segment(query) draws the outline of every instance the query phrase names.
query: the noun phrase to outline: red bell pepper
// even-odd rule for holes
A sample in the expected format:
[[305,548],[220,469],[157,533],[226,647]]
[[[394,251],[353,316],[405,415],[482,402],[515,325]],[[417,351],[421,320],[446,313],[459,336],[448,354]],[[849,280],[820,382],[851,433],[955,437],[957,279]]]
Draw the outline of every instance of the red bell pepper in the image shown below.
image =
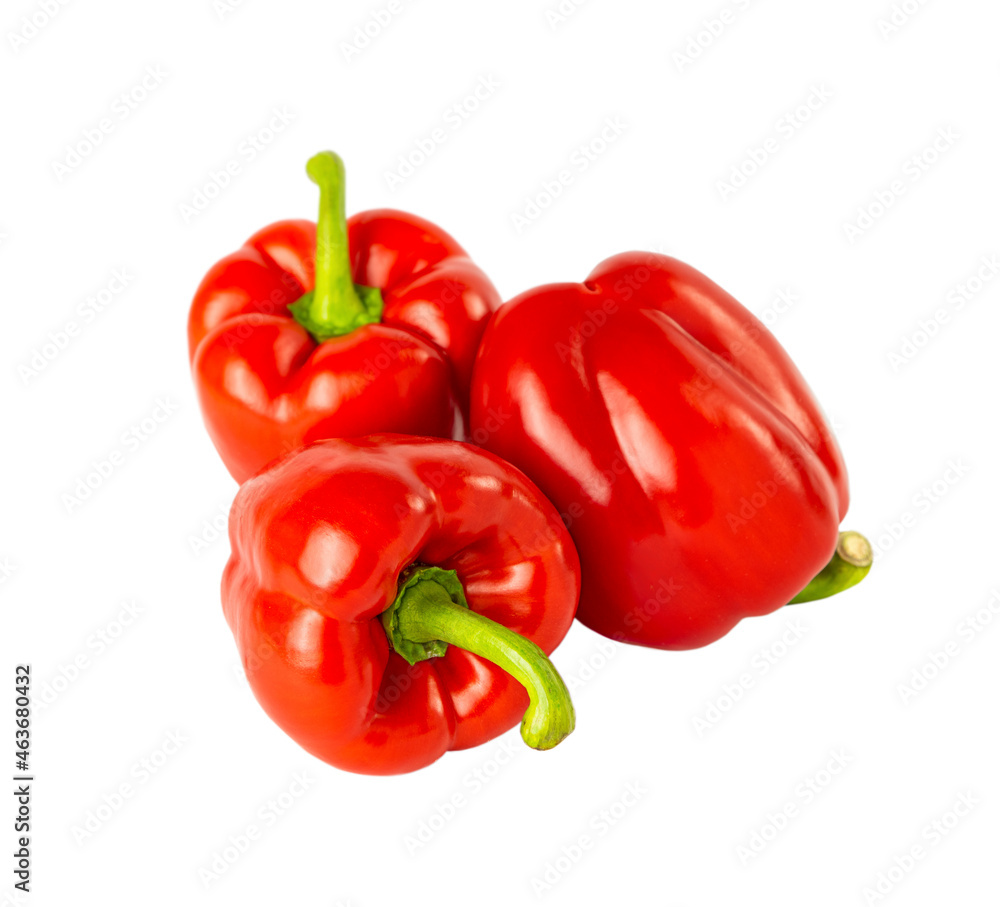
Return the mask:
[[495,456],[463,443],[396,436],[375,436],[361,439],[320,441],[275,463],[245,483],[235,499],[230,520],[232,554],[223,576],[222,600],[251,688],[266,712],[305,749],[334,766],[359,773],[392,774],[420,769],[450,750],[476,746],[511,728],[523,714],[521,734],[529,746],[547,750],[573,730],[574,714],[567,689],[546,656],[562,640],[572,622],[579,592],[579,560],[555,509],[522,474]]
[[[578,619],[597,632],[627,642],[668,649],[699,647],[723,636],[744,616],[766,614],[789,602],[830,595],[860,580],[871,564],[871,549],[858,534],[837,535],[848,506],[847,476],[840,451],[800,373],[765,326],[722,289],[688,265],[664,256],[629,252],[602,262],[583,284],[557,284],[530,290],[501,307],[486,330],[473,377],[472,426],[487,447],[524,471],[558,507],[576,543],[584,568]],[[492,409],[512,416],[481,432]]]
[[449,438],[465,436],[469,384],[476,350],[488,316],[501,303],[495,288],[452,237],[428,221],[389,209],[363,212],[344,222],[344,165],[338,156],[326,151],[310,159],[306,172],[320,187],[319,226],[305,220],[280,221],[254,234],[241,249],[218,262],[203,279],[191,306],[188,331],[190,357],[202,411],[211,438],[231,474],[241,482],[272,459],[314,439],[387,431]]

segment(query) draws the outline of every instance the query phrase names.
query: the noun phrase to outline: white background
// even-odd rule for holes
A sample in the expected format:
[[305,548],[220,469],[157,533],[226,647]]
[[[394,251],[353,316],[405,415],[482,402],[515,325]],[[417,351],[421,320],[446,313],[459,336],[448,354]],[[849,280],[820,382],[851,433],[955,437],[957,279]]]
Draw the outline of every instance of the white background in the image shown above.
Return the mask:
[[[880,30],[892,2],[589,0],[558,23],[545,3],[405,0],[385,31],[348,60],[342,47],[383,3],[246,0],[222,11],[209,0],[145,4],[114,0],[69,3],[25,42],[12,42],[40,2],[5,0],[0,18],[0,239],[3,469],[0,539],[5,772],[13,772],[13,664],[32,663],[36,695],[50,688],[54,702],[34,710],[34,904],[509,904],[537,900],[533,882],[549,872],[548,903],[698,905],[995,903],[1000,800],[995,695],[1000,673],[998,541],[997,279],[957,306],[947,302],[999,248],[998,7],[987,0],[909,1],[894,33]],[[349,166],[348,210],[396,206],[441,223],[482,263],[506,298],[543,281],[580,280],[605,256],[632,248],[665,250],[701,268],[774,326],[834,422],[851,472],[852,506],[846,525],[881,540],[882,554],[866,583],[839,598],[748,621],[708,649],[680,654],[621,647],[605,660],[597,636],[577,624],[553,659],[574,687],[579,730],[553,753],[523,749],[516,732],[406,777],[372,778],[341,773],[311,758],[269,722],[248,691],[217,599],[227,540],[207,540],[236,490],[204,433],[188,373],[185,327],[189,299],[206,269],[260,227],[281,217],[314,217],[317,196],[302,167],[311,153],[334,147]],[[115,449],[125,460],[83,505],[68,510],[63,496]],[[391,188],[385,174],[437,127],[447,138],[402,184]],[[512,219],[565,167],[573,184],[520,231]],[[182,208],[233,158],[242,170],[203,211],[185,220]],[[69,174],[54,166],[106,116],[114,129]],[[905,190],[860,237],[844,230],[897,179]],[[0,890],[12,898],[13,798],[3,804]],[[744,672],[754,685],[705,732],[695,724]],[[905,702],[901,686],[949,643],[952,656],[925,689]],[[735,194],[719,186],[770,138],[776,151]],[[207,885],[201,876],[252,823],[262,835]],[[500,87],[455,129],[447,112],[490,76]],[[573,154],[600,134],[608,117],[625,128],[582,172]],[[139,85],[148,66],[167,75],[124,119],[115,99]],[[89,321],[78,310],[124,268],[130,284]],[[267,126],[276,107],[293,118],[252,160],[239,147]],[[73,833],[123,785],[133,793],[89,838]],[[908,360],[889,361],[940,307],[949,318]],[[139,444],[122,438],[165,399],[177,409]],[[916,844],[924,856],[879,895],[864,895]],[[978,804],[935,844],[933,827],[964,794]],[[831,96],[793,130],[781,124],[818,87]],[[310,784],[273,823],[267,803],[290,790],[296,772]],[[644,793],[611,827],[601,819],[632,783]],[[958,136],[924,170],[913,163],[942,130]],[[789,620],[800,635],[763,675],[761,650],[780,653]],[[777,835],[764,826],[790,802],[796,814]],[[561,858],[586,833],[595,843],[575,864]],[[740,858],[756,831],[769,837],[758,856]],[[704,48],[689,64],[678,56],[701,31]],[[171,732],[185,741],[166,761],[158,752]],[[80,329],[61,350],[48,345],[72,322]],[[848,765],[834,778],[821,773],[836,751]],[[126,601],[139,613],[124,630],[116,619]],[[457,794],[465,799],[445,820],[436,809]],[[773,302],[783,289],[797,300],[779,315]],[[23,368],[46,349],[51,356],[33,376]]]

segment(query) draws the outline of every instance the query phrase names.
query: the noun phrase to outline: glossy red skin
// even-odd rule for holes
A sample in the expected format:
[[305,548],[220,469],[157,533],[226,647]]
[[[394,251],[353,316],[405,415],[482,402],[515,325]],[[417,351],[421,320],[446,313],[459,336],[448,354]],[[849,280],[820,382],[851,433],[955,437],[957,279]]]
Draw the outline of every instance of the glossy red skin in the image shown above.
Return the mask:
[[189,353],[203,416],[211,438],[231,474],[240,483],[274,458],[319,438],[356,436],[382,431],[461,439],[465,437],[469,384],[478,343],[489,316],[501,301],[494,286],[451,236],[429,222],[401,212],[382,210],[358,213],[347,222],[354,283],[381,288],[385,305],[382,321],[318,345],[286,308],[314,286],[315,223],[303,219],[277,222],[254,234],[242,248],[219,261],[202,280],[191,306],[188,329]]
[[486,330],[473,377],[472,426],[477,441],[524,471],[561,511],[577,546],[584,569],[578,619],[604,636],[655,648],[684,649],[702,646],[722,637],[744,616],[767,614],[789,602],[831,558],[848,504],[847,476],[841,454],[808,387],[787,354],[759,320],[704,275],[675,259],[647,253],[626,253],[601,263],[584,284],[550,285],[531,290],[502,306]]
[[525,688],[498,667],[457,647],[411,667],[390,648],[379,616],[395,599],[399,574],[414,562],[457,571],[471,609],[531,639],[548,654],[560,643],[572,623],[580,589],[579,559],[555,509],[521,473],[489,453],[459,442],[375,435],[364,439],[320,441],[272,465],[241,486],[230,515],[231,556],[222,579],[223,610],[234,634],[251,688],[266,712],[305,749],[330,764],[353,772],[384,775],[413,771],[432,763],[448,750],[477,746],[518,724],[529,702]]

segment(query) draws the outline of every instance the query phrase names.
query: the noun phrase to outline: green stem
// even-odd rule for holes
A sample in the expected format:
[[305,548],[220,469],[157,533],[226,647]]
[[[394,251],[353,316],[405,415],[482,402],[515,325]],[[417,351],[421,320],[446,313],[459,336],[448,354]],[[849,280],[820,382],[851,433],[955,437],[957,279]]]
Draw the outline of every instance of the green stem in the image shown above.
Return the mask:
[[543,750],[557,746],[575,727],[575,714],[569,693],[562,679],[541,648],[521,635],[469,609],[460,580],[455,572],[433,567],[417,567],[403,577],[396,600],[381,616],[387,635],[395,651],[410,663],[443,655],[450,643],[482,657],[508,672],[526,688],[530,701],[521,724],[522,739],[533,748]]
[[862,581],[870,570],[873,562],[873,551],[867,539],[859,533],[851,531],[840,532],[837,547],[831,560],[823,569],[789,604],[798,604],[825,598],[835,595],[848,589]]
[[345,209],[345,169],[342,159],[333,152],[325,151],[311,157],[306,166],[308,177],[320,187],[320,202],[316,236],[314,289],[289,306],[293,315],[319,342],[348,333],[364,325],[379,322],[384,308],[380,289],[353,284]]

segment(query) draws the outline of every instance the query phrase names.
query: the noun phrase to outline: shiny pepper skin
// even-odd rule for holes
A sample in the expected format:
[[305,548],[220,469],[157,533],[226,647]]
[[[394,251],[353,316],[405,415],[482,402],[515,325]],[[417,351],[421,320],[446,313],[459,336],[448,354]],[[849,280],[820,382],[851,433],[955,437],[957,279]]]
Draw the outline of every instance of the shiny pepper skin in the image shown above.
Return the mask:
[[256,232],[242,247],[213,266],[197,290],[190,311],[188,335],[191,364],[203,416],[211,438],[231,474],[240,483],[274,458],[316,438],[356,436],[382,431],[460,439],[466,437],[468,388],[478,343],[488,317],[501,301],[491,282],[451,236],[425,220],[398,211],[376,210],[352,216],[347,225],[354,282],[380,289],[386,306],[380,322],[319,342],[291,316],[288,306],[313,289],[316,224],[307,220],[281,221]]
[[[848,503],[847,473],[838,446],[801,374],[766,327],[719,286],[691,267],[662,255],[629,252],[604,261],[580,284],[553,284],[526,292],[500,307],[484,335],[472,383],[472,424],[485,446],[525,472],[559,509],[577,545],[584,571],[578,619],[606,637],[657,648],[682,649],[702,646],[724,636],[742,617],[770,613],[799,593],[830,559]],[[481,431],[492,411],[510,415],[490,432]]]
[[493,663],[451,644],[444,655],[410,665],[391,648],[379,617],[395,598],[402,573],[417,564],[456,571],[471,609],[525,637],[549,654],[571,626],[579,593],[579,559],[555,509],[522,474],[493,455],[464,443],[397,436],[375,436],[361,439],[321,441],[275,463],[241,486],[229,518],[232,554],[223,577],[222,600],[252,691],[267,713],[305,749],[334,766],[359,773],[390,774],[413,771],[431,763],[448,750],[477,746],[516,725],[529,701],[524,687]]

